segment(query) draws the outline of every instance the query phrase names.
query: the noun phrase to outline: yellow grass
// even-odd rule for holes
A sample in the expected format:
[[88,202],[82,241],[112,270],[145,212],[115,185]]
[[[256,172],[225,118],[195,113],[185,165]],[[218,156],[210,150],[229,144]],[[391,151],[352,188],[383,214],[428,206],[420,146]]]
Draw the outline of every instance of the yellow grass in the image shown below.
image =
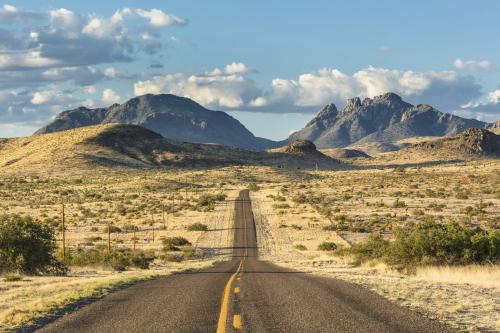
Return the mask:
[[129,271],[121,273],[106,271],[90,271],[80,270],[64,277],[49,277],[45,276],[24,277],[22,281],[14,282],[6,282],[0,279],[0,331],[4,332],[12,330],[20,326],[32,323],[34,319],[48,315],[56,310],[85,298],[102,296],[123,285],[154,278],[158,276],[167,275],[179,270],[190,269],[197,269],[211,265],[213,261],[191,261],[180,264],[171,263],[167,266],[144,270]]
[[433,282],[457,284],[470,284],[483,286],[500,289],[500,266],[496,265],[487,266],[475,265],[470,265],[468,266],[460,266],[424,267],[418,268],[416,273],[415,278]]

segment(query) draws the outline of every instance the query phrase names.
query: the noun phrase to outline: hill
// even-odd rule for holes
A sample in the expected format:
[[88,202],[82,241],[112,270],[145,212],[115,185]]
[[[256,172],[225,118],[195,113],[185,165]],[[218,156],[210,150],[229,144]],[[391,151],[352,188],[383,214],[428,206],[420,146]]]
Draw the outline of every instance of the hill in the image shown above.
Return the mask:
[[211,111],[190,99],[168,94],[153,95],[149,94],[133,98],[122,104],[115,104],[107,108],[101,108],[91,109],[83,107],[62,112],[55,118],[53,122],[38,130],[35,134],[44,134],[93,125],[115,123],[131,124],[141,126],[156,132],[167,138],[181,141],[199,143],[213,143],[251,150],[262,150],[279,145],[273,141],[256,137],[237,120],[226,113],[221,111]]
[[367,98],[362,101],[357,97],[349,100],[344,108],[339,111],[334,104],[327,105],[301,130],[292,134],[289,138],[290,142],[299,139],[313,141],[319,148],[358,147],[371,143],[389,144],[389,146],[400,139],[421,136],[448,136],[457,134],[469,127],[485,128],[491,124],[472,119],[467,119],[441,112],[428,105],[414,105],[404,102],[401,97],[392,92],[372,98]]
[[257,152],[213,144],[196,144],[167,139],[156,133],[140,126],[123,124],[108,124],[89,126],[60,132],[10,139],[0,139],[0,170],[5,172],[40,173],[71,173],[87,171],[95,172],[96,168],[113,169],[132,169],[177,167],[186,168],[201,168],[231,165],[261,165],[305,169],[318,167],[328,169],[338,167],[338,162],[332,159],[311,155],[304,156],[285,152]]
[[410,151],[433,155],[439,155],[455,157],[476,157],[483,156],[500,157],[500,136],[488,130],[476,128],[465,129],[464,132],[456,136],[418,143],[407,149]]

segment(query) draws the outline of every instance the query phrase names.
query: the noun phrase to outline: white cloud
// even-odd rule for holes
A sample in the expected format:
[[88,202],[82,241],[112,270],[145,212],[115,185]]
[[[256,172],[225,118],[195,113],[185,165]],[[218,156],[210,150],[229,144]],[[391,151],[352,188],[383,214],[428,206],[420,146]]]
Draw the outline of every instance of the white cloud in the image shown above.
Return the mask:
[[458,58],[454,60],[453,65],[455,68],[462,70],[466,69],[475,70],[487,70],[491,68],[492,68],[492,64],[489,61],[485,60],[463,60],[460,58]]
[[158,9],[153,9],[148,11],[143,9],[137,9],[136,12],[138,15],[149,20],[150,25],[155,28],[159,28],[174,25],[180,25],[185,24],[188,22],[184,19],[171,14],[168,14]]
[[236,63],[237,62],[234,62],[230,64],[225,66],[224,71],[224,73],[229,74],[245,74],[249,72],[250,70],[246,65],[240,62]]
[[5,22],[10,23],[18,21],[31,21],[43,19],[43,15],[34,12],[22,10],[14,6],[9,4],[4,4],[0,10],[0,22]]
[[121,98],[114,90],[108,88],[103,91],[102,98],[101,97],[102,102],[106,103],[110,103],[110,104],[119,102]]
[[136,95],[151,93],[171,93],[191,98],[208,107],[217,107],[229,109],[258,109],[276,112],[303,112],[312,111],[328,103],[344,104],[347,99],[355,96],[364,97],[372,97],[388,92],[395,92],[411,102],[428,103],[444,111],[453,110],[466,103],[479,97],[481,88],[471,76],[462,76],[452,71],[435,71],[419,72],[370,67],[358,71],[351,75],[344,73],[337,69],[325,68],[315,72],[302,74],[296,79],[288,79],[276,78],[272,80],[270,90],[262,92],[248,76],[251,71],[245,64],[234,62],[221,69],[217,68],[208,72],[187,76],[181,73],[156,76],[149,80],[137,81],[134,86]]
[[117,77],[118,73],[118,71],[113,67],[109,67],[105,69],[104,74],[107,78],[113,78]]
[[488,93],[487,98],[490,103],[494,103],[495,104],[500,103],[500,89],[493,91]]
[[9,52],[0,52],[0,70],[5,69],[10,70],[25,69],[29,69],[44,68],[61,64],[61,61],[42,56],[40,51],[31,51],[27,51]]
[[70,93],[57,91],[39,91],[41,92],[36,92],[32,94],[31,103],[35,105],[43,105],[41,104],[50,105],[58,105],[75,101]]
[[259,92],[253,81],[244,75],[249,69],[243,64],[239,63],[234,63],[227,66],[222,70],[217,68],[209,72],[187,76],[181,73],[173,74],[167,74],[163,76],[156,76],[149,80],[141,81],[137,81],[134,86],[135,94],[138,95],[149,94],[170,93],[191,98],[205,106],[215,108],[219,107],[233,109],[247,106],[253,99],[258,97]]

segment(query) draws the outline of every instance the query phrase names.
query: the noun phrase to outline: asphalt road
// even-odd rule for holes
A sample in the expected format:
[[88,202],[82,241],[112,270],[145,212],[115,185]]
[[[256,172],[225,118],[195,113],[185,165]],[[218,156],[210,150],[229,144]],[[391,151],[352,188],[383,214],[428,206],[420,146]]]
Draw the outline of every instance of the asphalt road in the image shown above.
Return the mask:
[[450,328],[392,303],[362,287],[338,280],[313,276],[309,274],[285,269],[267,262],[259,261],[255,228],[248,191],[242,191],[235,205],[235,235],[232,261],[223,262],[203,271],[182,273],[151,281],[141,283],[109,295],[53,322],[40,329],[41,332],[213,332],[221,333],[228,332],[371,332],[420,332],[424,333],[453,332]]

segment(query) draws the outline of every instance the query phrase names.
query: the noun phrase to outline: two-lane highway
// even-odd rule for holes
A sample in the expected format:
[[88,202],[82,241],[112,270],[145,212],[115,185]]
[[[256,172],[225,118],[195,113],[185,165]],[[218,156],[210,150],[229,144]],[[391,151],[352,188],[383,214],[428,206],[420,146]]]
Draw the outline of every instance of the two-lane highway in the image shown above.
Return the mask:
[[247,190],[241,192],[235,206],[233,260],[216,264],[213,268],[196,272],[182,273],[138,284],[107,296],[43,327],[42,332],[222,332],[368,332],[372,333],[379,332],[453,332],[447,326],[394,304],[362,287],[335,279],[325,278],[282,268],[273,264],[259,260],[255,227],[249,194]]

